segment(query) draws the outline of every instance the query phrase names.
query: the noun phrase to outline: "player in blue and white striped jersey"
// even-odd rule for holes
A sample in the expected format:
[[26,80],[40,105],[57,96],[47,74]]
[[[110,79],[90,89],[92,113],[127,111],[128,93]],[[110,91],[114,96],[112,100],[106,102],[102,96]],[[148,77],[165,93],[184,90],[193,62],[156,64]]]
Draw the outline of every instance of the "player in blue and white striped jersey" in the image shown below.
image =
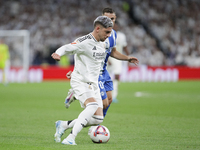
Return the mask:
[[[109,107],[112,102],[112,97],[113,83],[109,74],[106,68],[107,67],[107,63],[109,56],[113,57],[116,59],[128,61],[137,65],[139,61],[138,60],[138,59],[134,57],[130,57],[122,54],[116,50],[116,42],[117,36],[116,31],[112,29],[112,31],[110,37],[107,38],[105,42],[107,46],[106,49],[107,54],[103,63],[103,65],[99,78],[99,85],[101,96],[103,101],[103,105],[104,109],[103,110],[104,118],[106,114]],[[112,8],[104,8],[101,15],[109,17],[113,22],[113,24],[115,24],[116,18],[116,14],[113,10]]]
[[[106,114],[108,109],[109,108],[112,101],[112,99],[113,83],[110,76],[107,70],[107,65],[108,59],[111,54],[112,50],[114,50],[116,46],[116,43],[117,35],[115,31],[115,30],[112,29],[112,31],[110,37],[107,38],[105,42],[106,44],[106,55],[104,61],[102,63],[102,68],[99,77],[99,84],[100,92],[103,102],[103,110],[104,118]],[[115,21],[116,15],[112,11],[110,12],[103,12],[103,15],[108,15],[110,19],[112,16],[113,20],[113,24]]]

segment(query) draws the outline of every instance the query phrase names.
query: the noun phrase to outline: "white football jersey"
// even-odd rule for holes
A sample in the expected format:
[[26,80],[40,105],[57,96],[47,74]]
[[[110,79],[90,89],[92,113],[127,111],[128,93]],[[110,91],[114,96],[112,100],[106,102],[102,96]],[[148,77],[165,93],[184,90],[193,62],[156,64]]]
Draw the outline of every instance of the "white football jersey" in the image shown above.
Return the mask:
[[74,54],[75,64],[74,70],[72,74],[72,78],[77,79],[80,81],[86,82],[93,83],[97,84],[101,66],[101,62],[104,60],[105,56],[105,43],[103,42],[99,42],[95,39],[91,33],[90,34],[83,36],[75,40],[73,43],[65,45],[56,50],[56,53],[61,56],[67,54]]

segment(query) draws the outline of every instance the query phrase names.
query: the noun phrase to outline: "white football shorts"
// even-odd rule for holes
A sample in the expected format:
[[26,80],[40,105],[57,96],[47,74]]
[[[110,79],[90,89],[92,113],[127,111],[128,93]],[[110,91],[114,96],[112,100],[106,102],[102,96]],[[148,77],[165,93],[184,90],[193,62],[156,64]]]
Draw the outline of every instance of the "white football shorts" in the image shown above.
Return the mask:
[[75,95],[76,99],[78,99],[82,108],[85,108],[84,103],[87,99],[92,97],[95,98],[95,99],[98,104],[100,108],[103,108],[103,105],[98,84],[95,84],[87,83],[80,81],[76,80],[75,81],[72,77],[70,83],[72,88],[74,92],[74,97]]

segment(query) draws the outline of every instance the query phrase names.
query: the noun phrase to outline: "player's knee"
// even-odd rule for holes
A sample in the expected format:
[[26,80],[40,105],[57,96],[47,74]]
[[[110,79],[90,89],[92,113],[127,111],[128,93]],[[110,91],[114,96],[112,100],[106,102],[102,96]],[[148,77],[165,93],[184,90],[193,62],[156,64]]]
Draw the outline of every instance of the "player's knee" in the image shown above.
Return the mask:
[[108,91],[107,93],[107,97],[109,104],[109,106],[112,102],[112,91]]
[[112,96],[108,98],[108,104],[109,106],[112,102]]

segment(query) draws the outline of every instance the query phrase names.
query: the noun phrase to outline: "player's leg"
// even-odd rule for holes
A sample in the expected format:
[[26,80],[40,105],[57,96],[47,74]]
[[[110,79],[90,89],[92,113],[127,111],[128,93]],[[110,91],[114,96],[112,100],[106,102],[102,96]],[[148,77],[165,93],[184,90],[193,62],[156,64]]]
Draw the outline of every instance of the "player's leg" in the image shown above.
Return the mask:
[[[93,110],[93,114],[90,110],[90,118],[88,114],[85,114],[86,117],[86,115],[88,116],[87,119],[83,120],[84,116],[80,116],[81,119],[78,118],[76,121],[72,130],[72,134],[74,134],[74,131],[73,131],[76,126],[78,127],[78,125],[77,125],[80,119],[81,121],[80,123],[82,126],[81,125],[82,128],[88,126],[97,125],[103,122],[104,117],[103,116],[103,106],[99,90],[98,86],[95,91],[94,90],[95,95],[94,99],[96,103],[98,106],[98,107],[95,111],[95,113]],[[88,102],[89,99],[87,99],[84,103],[85,107],[86,106],[90,104],[93,104],[94,106],[94,101]],[[83,123],[85,120],[88,121],[83,125]],[[87,97],[89,94],[88,92]],[[92,109],[90,108],[88,108],[88,109]],[[80,132],[79,130],[81,129],[77,130]],[[90,99],[92,100],[91,97]],[[87,110],[87,106],[86,108]],[[76,133],[76,130],[75,132]],[[78,134],[75,134],[76,135]]]
[[113,89],[112,94],[113,98],[112,102],[117,103],[118,102],[117,97],[118,93],[118,89],[119,79],[120,75],[119,74],[115,74],[113,82]]
[[75,98],[74,93],[72,89],[69,89],[68,94],[66,98],[64,104],[65,102],[65,107],[68,108],[69,108],[70,104],[77,99]]
[[107,108],[109,104],[109,102],[107,96],[106,91],[104,87],[104,85],[102,81],[99,81],[99,86],[102,102],[103,100],[103,109]]
[[107,99],[109,103],[109,105],[105,108],[103,110],[104,117],[105,117],[109,108],[111,103],[112,103],[112,91],[108,91],[106,93],[107,95]]
[[113,81],[113,93],[112,91],[113,102],[117,103],[118,102],[117,98],[118,92],[118,87],[121,71],[122,73],[122,61],[116,59],[112,59],[113,69],[114,78]]
[[106,91],[106,93],[108,98],[109,106],[111,104],[113,100],[112,95],[112,91]]
[[[71,132],[68,136],[68,137],[63,140],[62,143],[62,144],[75,145],[76,145],[75,140],[75,138],[80,131],[81,131],[83,127],[85,127],[90,119],[96,111],[98,108],[98,104],[95,99],[91,97],[92,98],[89,98],[84,102],[85,108],[79,115],[77,119],[78,120],[76,120]],[[88,94],[84,94],[82,95],[86,95]]]
[[[98,86],[98,85],[86,83],[78,82],[75,79],[74,82],[71,78],[71,87],[72,85],[74,92],[75,90],[75,95],[81,104],[85,109],[80,113],[73,127],[71,132],[68,136],[68,137],[63,140],[62,143],[62,144],[66,144],[74,145],[75,141],[75,138],[77,135],[82,129],[84,127],[88,124],[88,122],[95,113],[99,107],[103,108],[103,107]],[[102,105],[99,105],[99,101],[100,103]],[[73,81],[73,85],[72,83]],[[83,92],[84,90],[84,94]],[[72,141],[72,144],[71,143]]]
[[103,106],[100,94],[99,95],[96,99],[98,104],[98,106],[99,106],[97,110],[92,117],[91,117],[86,126],[98,125],[102,123],[104,118],[103,113]]
[[[65,131],[66,130],[74,127],[75,122],[76,124],[77,119],[73,119],[75,120],[65,121],[60,121],[62,120],[56,121],[56,132],[54,136],[55,136],[55,140],[56,142],[60,142],[61,141],[61,137]],[[101,123],[102,123],[103,119],[104,119],[103,114],[103,107],[101,97],[98,89],[96,92],[98,96],[95,98],[99,101],[97,101],[99,106],[100,106],[95,113],[90,119],[87,124],[86,126],[97,125]],[[109,103],[108,102],[108,98],[107,101],[106,107],[107,107]],[[106,95],[106,92],[105,93]]]
[[[58,133],[60,136],[56,136],[54,137],[58,137],[54,139],[56,140],[54,141],[59,142],[61,141],[61,137],[64,134],[65,130],[72,128],[73,128],[74,124],[76,123],[77,119],[73,119],[75,120],[66,121],[62,121],[60,120],[56,122],[57,131],[56,134]],[[99,107],[98,107],[97,111],[95,113],[90,119],[85,127],[98,125],[102,123],[104,118],[103,115],[103,108]]]
[[72,128],[73,128],[74,125],[77,119],[73,119],[75,120],[65,121],[59,120],[55,122],[56,128],[56,132],[54,136],[55,137],[54,141],[55,139],[55,142],[61,142],[61,138],[65,131],[66,130]]
[[[75,120],[65,121],[63,121],[59,120],[55,122],[56,128],[56,133],[54,135],[55,139],[53,139],[57,142],[61,142],[61,137],[65,131],[66,130],[69,128],[72,128],[74,125],[77,119],[73,119]],[[64,103],[65,103],[65,107],[68,108],[69,108],[70,104],[77,99],[75,98],[74,93],[72,89],[69,89],[69,91]]]
[[[97,125],[103,122],[104,117],[103,116],[103,106],[99,90],[98,86],[94,92],[95,93],[94,98],[92,97],[90,96],[93,96],[89,94],[91,93],[85,93],[78,97],[83,104],[83,100],[82,102],[81,99],[83,99],[87,97],[91,97],[91,98],[88,98],[84,103],[85,109],[84,109],[76,120],[76,121],[73,120],[70,124],[70,125],[74,123],[72,122],[75,122],[71,133],[66,139],[64,139],[62,143],[65,144],[69,144],[69,140],[74,141],[76,136],[81,130],[84,127],[93,125]],[[97,105],[98,108],[95,107],[95,109],[94,109],[94,105]]]
[[106,90],[104,89],[106,88],[100,90],[101,94],[101,96],[103,104],[103,116],[105,117],[107,110],[108,109],[110,105],[109,101]]
[[[72,89],[69,89],[68,94],[66,98],[64,104],[65,102],[65,107],[68,108],[69,108],[70,104],[77,99],[75,98],[74,93]],[[72,71],[69,71],[66,75],[67,78],[70,79],[71,79],[71,77]]]
[[[99,79],[99,86],[101,97],[103,104],[103,109],[101,108],[98,108],[96,113],[92,116],[87,125],[87,126],[96,125],[100,124],[102,122],[105,115],[103,114],[103,110],[104,108],[105,109],[109,106],[109,102],[107,96],[106,91],[104,87],[104,80],[102,76],[100,76]],[[59,126],[61,126],[63,126],[59,128],[63,129],[60,131],[63,132],[62,135],[61,133],[61,137],[65,130],[73,127],[77,119],[73,119],[75,120],[65,121],[58,121],[55,123],[60,125]],[[65,99],[69,99],[67,100],[72,102],[75,101],[71,99],[76,99],[73,93],[72,89],[70,89],[68,95],[69,96]],[[111,101],[112,99],[112,97],[110,96],[108,97],[111,97]],[[104,111],[107,112],[107,111],[108,110]],[[99,105],[101,105],[100,103]],[[66,108],[68,108],[67,106]],[[58,125],[56,125],[57,127]]]
[[105,117],[107,110],[106,110],[109,105],[108,96],[107,98],[106,90],[104,86],[105,82],[104,75],[100,75],[99,78],[99,83],[98,81],[100,91],[101,97],[103,104],[103,116]]
[[106,78],[106,81],[104,83],[104,87],[106,91],[107,98],[109,103],[108,107],[103,110],[104,116],[105,118],[105,114],[106,115],[111,103],[112,103],[113,98],[112,97],[113,83],[109,75],[109,73]]
[[106,91],[107,89],[106,93],[109,104],[108,107],[103,110],[104,116],[105,117],[109,108],[111,104],[113,99],[112,98],[112,92],[113,86],[112,81],[108,81],[110,82],[105,82],[105,84],[104,84]]

